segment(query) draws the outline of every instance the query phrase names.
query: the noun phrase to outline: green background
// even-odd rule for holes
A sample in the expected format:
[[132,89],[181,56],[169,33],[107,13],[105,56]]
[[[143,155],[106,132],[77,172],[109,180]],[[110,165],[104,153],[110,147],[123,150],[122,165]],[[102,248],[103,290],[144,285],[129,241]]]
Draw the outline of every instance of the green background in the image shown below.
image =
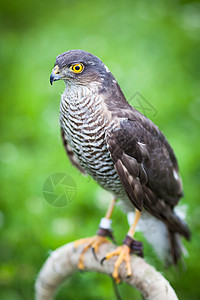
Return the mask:
[[[0,228],[1,232],[0,251],[1,260],[0,277],[0,299],[7,300],[33,299],[35,278],[50,251],[72,240],[92,235],[96,232],[99,220],[104,215],[109,197],[92,179],[85,178],[69,163],[61,142],[58,122],[60,94],[64,89],[64,82],[57,82],[51,87],[49,83],[49,77],[57,55],[71,49],[83,49],[99,56],[110,69],[118,81],[128,100],[142,111],[141,103],[149,110],[145,112],[163,131],[174,149],[178,159],[183,180],[185,196],[180,204],[187,205],[187,221],[192,231],[192,239],[190,243],[184,243],[190,255],[185,259],[187,270],[180,272],[172,268],[165,270],[155,256],[151,248],[145,242],[145,255],[148,262],[155,265],[170,281],[180,299],[200,299],[200,288],[199,284],[200,264],[199,260],[200,246],[199,230],[200,226],[199,189],[199,180],[200,174],[199,163],[200,81],[200,3],[187,1],[64,1],[59,0],[53,1],[8,1],[2,0],[0,6],[0,22],[1,26],[0,51],[1,66],[0,79],[1,112],[0,171],[1,195]],[[88,273],[77,273],[63,285],[58,294],[58,299],[115,299],[110,278],[103,275]],[[72,177],[77,187],[76,198],[63,208],[52,206],[42,196],[43,183],[53,173],[66,173]],[[116,238],[119,243],[124,237],[128,228],[125,215],[117,208],[114,213],[113,226]],[[139,293],[123,284],[118,287],[123,299],[142,299]],[[137,97],[131,97],[138,92]]]

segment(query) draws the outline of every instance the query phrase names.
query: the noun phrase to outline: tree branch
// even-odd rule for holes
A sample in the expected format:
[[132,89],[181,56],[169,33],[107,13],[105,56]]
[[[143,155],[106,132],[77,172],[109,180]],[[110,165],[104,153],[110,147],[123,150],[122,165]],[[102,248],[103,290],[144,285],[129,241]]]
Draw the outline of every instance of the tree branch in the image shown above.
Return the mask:
[[[75,249],[72,242],[57,249],[52,253],[43,266],[39,274],[35,284],[36,296],[36,300],[48,300],[52,299],[55,292],[58,287],[66,278],[71,276],[76,271],[78,271],[77,264],[78,266],[79,257],[84,245],[82,245]],[[134,255],[133,254],[131,259],[132,275],[130,278],[126,278],[126,270],[123,264],[120,267],[119,272],[121,280],[125,282],[129,285],[139,290],[143,295],[145,299],[152,300],[178,300],[177,296],[167,280],[143,259]],[[112,244],[105,244],[101,245],[97,254],[99,261],[95,260],[93,253],[90,248],[85,254],[84,259],[85,270],[88,271],[103,273],[111,276],[116,258],[116,256],[104,262],[103,267],[99,262],[105,255],[107,253],[113,250],[116,246]]]

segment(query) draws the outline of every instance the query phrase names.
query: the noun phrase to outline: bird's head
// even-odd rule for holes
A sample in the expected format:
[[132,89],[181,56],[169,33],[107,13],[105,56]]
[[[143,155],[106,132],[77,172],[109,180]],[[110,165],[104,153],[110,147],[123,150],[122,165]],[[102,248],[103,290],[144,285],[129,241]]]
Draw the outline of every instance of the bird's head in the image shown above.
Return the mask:
[[85,51],[81,50],[71,50],[61,54],[57,56],[55,64],[50,77],[50,82],[52,86],[54,80],[55,81],[62,79],[65,83],[81,85],[87,85],[94,82],[97,83],[101,83],[106,80],[110,77],[114,78],[113,77],[109,70],[103,63],[99,58]]

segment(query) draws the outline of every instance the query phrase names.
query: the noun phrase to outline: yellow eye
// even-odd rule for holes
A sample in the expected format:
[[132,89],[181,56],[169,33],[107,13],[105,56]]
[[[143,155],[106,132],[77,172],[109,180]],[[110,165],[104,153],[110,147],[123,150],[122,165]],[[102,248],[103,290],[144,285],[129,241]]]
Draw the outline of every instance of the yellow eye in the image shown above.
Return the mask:
[[78,63],[73,65],[69,68],[74,72],[77,73],[81,73],[83,71],[84,67],[82,63]]

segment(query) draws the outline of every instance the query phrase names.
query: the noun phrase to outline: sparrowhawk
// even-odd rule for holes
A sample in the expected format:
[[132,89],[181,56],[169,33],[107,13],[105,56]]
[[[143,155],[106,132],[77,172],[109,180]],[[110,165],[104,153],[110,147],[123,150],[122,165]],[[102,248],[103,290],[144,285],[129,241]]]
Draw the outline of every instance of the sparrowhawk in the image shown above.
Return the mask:
[[[159,256],[169,262],[176,264],[181,255],[182,247],[180,236],[190,239],[190,232],[185,222],[175,212],[175,208],[183,194],[181,179],[179,175],[177,160],[171,147],[163,134],[154,123],[130,105],[127,101],[118,83],[106,65],[97,57],[85,51],[79,50],[72,50],[58,55],[50,78],[50,82],[62,79],[65,84],[65,90],[61,97],[60,110],[60,122],[63,144],[71,162],[82,172],[90,175],[105,189],[109,191],[114,195],[114,199],[110,205],[106,215],[101,221],[97,236],[87,240],[88,244],[87,249],[90,245],[96,252],[100,244],[107,241],[106,235],[111,235],[111,216],[116,199],[121,199],[122,209],[127,212],[135,211],[135,216],[131,222],[129,231],[122,245],[112,252],[107,254],[104,259],[108,259],[112,256],[121,254],[114,265],[113,277],[119,282],[118,267],[123,260],[127,263],[127,274],[131,276],[130,263],[130,252],[134,252],[142,256],[141,243],[133,240],[136,224],[142,230],[147,239],[154,247]],[[83,254],[79,262],[79,267],[84,269]]]

